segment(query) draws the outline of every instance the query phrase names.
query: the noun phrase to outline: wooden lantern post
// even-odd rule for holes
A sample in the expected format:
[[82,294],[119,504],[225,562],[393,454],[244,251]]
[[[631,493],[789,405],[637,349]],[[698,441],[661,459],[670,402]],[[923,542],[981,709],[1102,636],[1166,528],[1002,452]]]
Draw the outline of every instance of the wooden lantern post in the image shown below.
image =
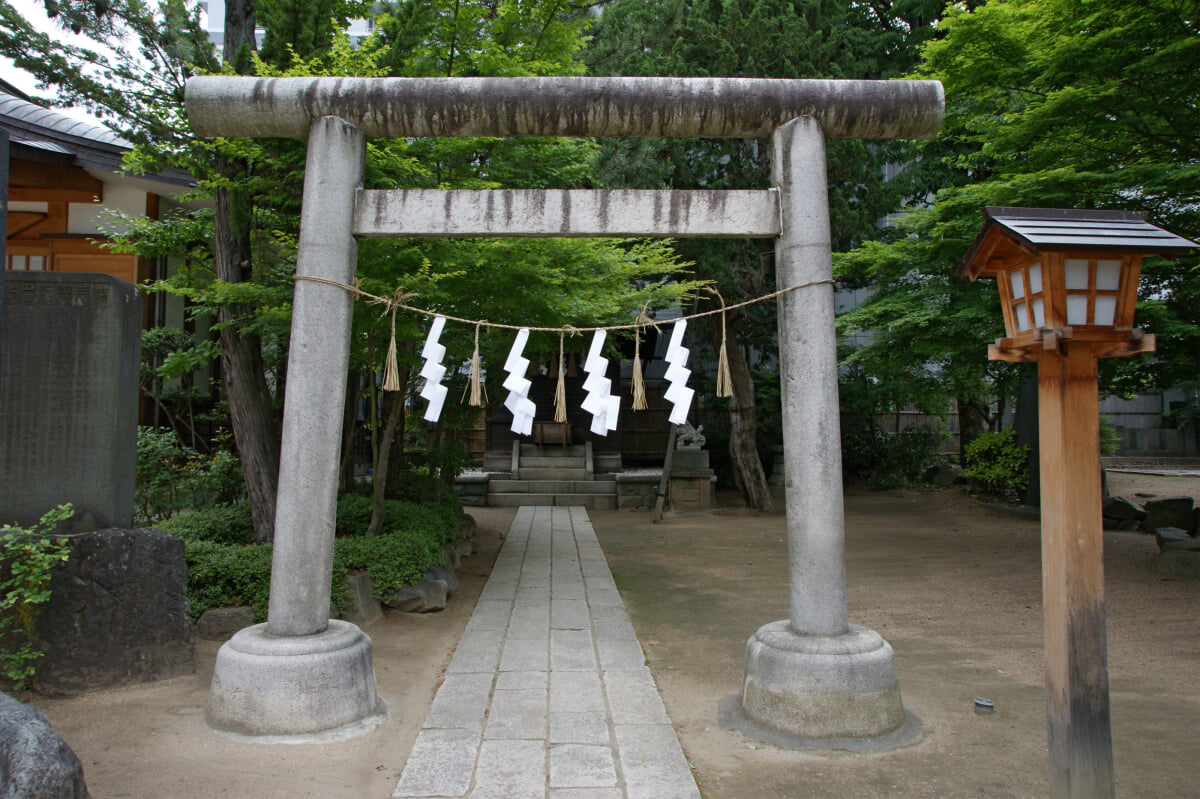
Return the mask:
[[1176,255],[1197,245],[1146,222],[1143,213],[988,207],[983,210],[985,223],[957,272],[966,278],[997,278],[1008,335],[989,347],[989,359],[1038,363],[1038,383],[1045,668],[1051,795],[1055,799],[1102,799],[1114,797],[1102,555],[1102,496],[1099,454],[1098,359],[1154,351],[1155,339],[1132,327],[1142,257],[1146,254]]

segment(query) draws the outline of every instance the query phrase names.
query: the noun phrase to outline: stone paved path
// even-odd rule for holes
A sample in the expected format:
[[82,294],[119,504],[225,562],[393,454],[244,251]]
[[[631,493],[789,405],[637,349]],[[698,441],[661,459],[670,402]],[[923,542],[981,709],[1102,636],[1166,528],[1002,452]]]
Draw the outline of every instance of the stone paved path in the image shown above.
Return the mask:
[[461,639],[392,798],[457,797],[512,799],[699,799],[699,794],[584,507],[520,507],[494,568]]

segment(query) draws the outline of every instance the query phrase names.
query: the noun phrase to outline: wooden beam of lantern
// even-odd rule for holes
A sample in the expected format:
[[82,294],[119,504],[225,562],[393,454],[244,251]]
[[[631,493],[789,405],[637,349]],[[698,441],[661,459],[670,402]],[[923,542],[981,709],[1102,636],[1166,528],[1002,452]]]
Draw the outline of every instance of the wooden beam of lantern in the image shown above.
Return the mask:
[[1098,359],[1154,351],[1155,339],[1132,326],[1142,259],[1145,254],[1175,255],[1197,245],[1146,222],[1143,213],[988,207],[983,212],[985,223],[957,271],[965,278],[991,277],[997,279],[1007,335],[988,348],[990,360],[1038,362],[1043,588],[1048,737],[1052,796],[1056,799],[1110,799],[1114,796],[1102,563],[1102,501],[1099,454]]

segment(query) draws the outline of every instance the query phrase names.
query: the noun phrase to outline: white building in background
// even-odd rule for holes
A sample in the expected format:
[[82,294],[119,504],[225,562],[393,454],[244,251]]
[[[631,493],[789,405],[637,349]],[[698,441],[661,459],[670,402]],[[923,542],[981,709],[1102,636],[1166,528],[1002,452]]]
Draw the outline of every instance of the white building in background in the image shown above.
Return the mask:
[[[225,0],[202,0],[201,7],[204,14],[206,30],[210,39],[219,50],[223,47],[224,39],[224,28]],[[374,19],[356,19],[351,21],[347,31],[352,41],[356,41],[367,36],[374,30]],[[264,29],[260,27],[256,29],[256,37],[260,47],[263,40]]]

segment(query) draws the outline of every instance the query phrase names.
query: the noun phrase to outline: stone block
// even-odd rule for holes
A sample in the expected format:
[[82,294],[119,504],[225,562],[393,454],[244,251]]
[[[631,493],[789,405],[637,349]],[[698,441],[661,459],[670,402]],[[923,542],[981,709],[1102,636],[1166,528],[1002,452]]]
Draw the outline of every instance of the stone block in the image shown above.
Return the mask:
[[367,571],[357,574],[350,574],[345,577],[350,596],[348,606],[344,615],[344,619],[361,627],[370,624],[382,617],[382,607],[380,601],[373,596],[374,587],[372,577]]
[[676,449],[671,456],[671,470],[709,470],[709,454],[707,450],[693,449]]
[[86,799],[90,796],[85,783],[82,765],[72,750],[52,728],[47,718],[40,710],[24,704],[0,692],[0,774],[3,778],[0,788],[0,796],[13,799]]
[[1140,521],[1146,517],[1146,511],[1136,503],[1124,497],[1118,496],[1111,496],[1103,501],[1102,514],[1105,519],[1111,519],[1117,521],[1132,519]]
[[549,754],[549,787],[554,788],[582,788],[609,787],[617,785],[617,778],[612,750],[608,746],[576,744],[563,744],[551,747]]
[[0,330],[4,358],[0,358],[0,482],[0,519],[29,527],[53,507],[70,501],[90,529],[133,527],[139,356],[141,327],[140,296],[134,286],[104,274],[9,272],[6,277],[5,304]]
[[1161,527],[1154,531],[1154,533],[1157,543],[1161,551],[1165,550],[1168,544],[1175,543],[1181,543],[1190,541],[1191,537],[1186,531],[1175,527]]
[[1190,551],[1167,550],[1160,555],[1155,564],[1155,571],[1159,574],[1184,579],[1195,580],[1200,579],[1200,552]]
[[155,529],[111,529],[67,536],[71,554],[66,562],[53,570],[51,581],[52,602],[44,607],[38,622],[38,635],[44,648],[34,685],[44,694],[75,693],[98,688],[151,681],[193,672],[195,662],[192,626],[187,616],[186,573],[182,540]]
[[422,729],[414,744],[394,794],[399,797],[420,796],[463,796],[468,791],[480,745],[480,732],[458,729]]
[[238,631],[254,624],[254,611],[251,607],[242,606],[240,607],[212,608],[204,612],[197,621],[195,628],[195,633],[198,638],[206,640],[227,640]]
[[1187,496],[1157,498],[1149,499],[1145,504],[1145,516],[1143,520],[1143,527],[1150,532],[1154,532],[1161,528],[1168,527],[1179,528],[1190,534],[1195,532],[1196,520],[1192,498]]
[[1200,536],[1191,536],[1185,539],[1180,539],[1164,541],[1161,546],[1162,551],[1200,552]]
[[431,612],[445,609],[447,597],[447,587],[444,581],[426,579],[421,583],[410,586],[402,586],[385,604],[394,609],[406,612]]

